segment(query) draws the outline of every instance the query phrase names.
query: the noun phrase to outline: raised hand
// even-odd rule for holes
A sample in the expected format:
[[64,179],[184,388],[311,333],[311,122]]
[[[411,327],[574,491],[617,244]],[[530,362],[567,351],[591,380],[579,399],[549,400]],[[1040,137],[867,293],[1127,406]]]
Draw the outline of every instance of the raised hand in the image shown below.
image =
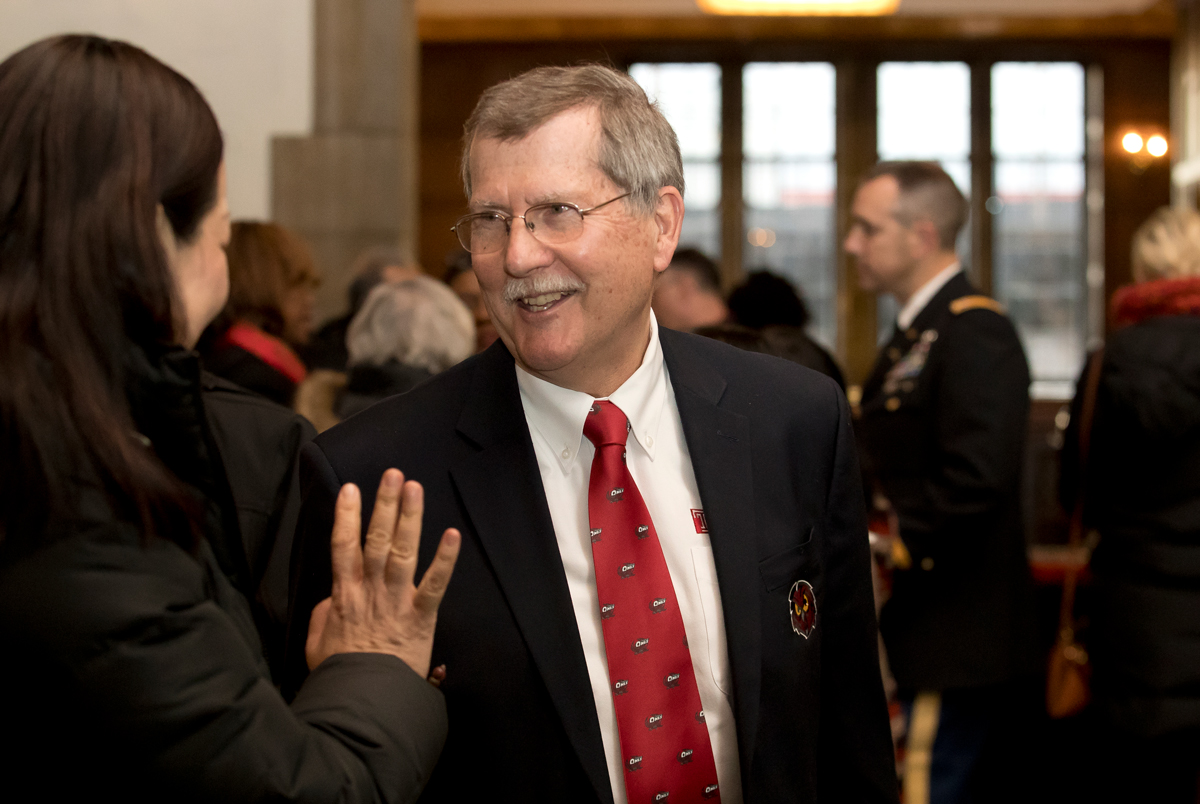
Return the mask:
[[388,469],[381,479],[364,546],[360,547],[361,519],[361,494],[353,483],[342,486],[337,500],[331,544],[333,592],[313,609],[306,646],[306,657],[310,670],[335,653],[372,652],[395,655],[423,677],[428,676],[437,611],[457,558],[462,535],[452,528],[444,531],[435,557],[418,586],[414,582],[423,512],[423,490],[419,482],[407,481],[397,469]]

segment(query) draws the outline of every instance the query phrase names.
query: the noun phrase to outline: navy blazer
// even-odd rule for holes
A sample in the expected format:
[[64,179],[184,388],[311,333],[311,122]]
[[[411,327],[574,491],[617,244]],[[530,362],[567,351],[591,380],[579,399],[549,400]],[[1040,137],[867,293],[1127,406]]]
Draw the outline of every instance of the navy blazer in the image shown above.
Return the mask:
[[[896,778],[880,673],[863,500],[848,406],[836,383],[809,369],[702,338],[660,329],[660,339],[708,522],[724,613],[743,787],[746,802],[837,801],[896,801]],[[448,665],[443,686],[451,725],[449,739],[421,801],[484,800],[606,802],[613,801],[589,677],[532,441],[521,404],[513,359],[501,341],[405,395],[390,398],[319,436],[301,453],[304,503],[293,566],[289,687],[304,677],[303,636],[312,607],[330,592],[329,537],[335,498],[341,483],[356,482],[370,511],[381,472],[394,465],[426,487],[426,509],[419,566],[427,567],[443,529],[454,526],[464,534],[461,555],[439,614],[432,664]],[[798,579],[813,584],[817,605],[817,627],[807,639],[791,627],[789,590]]]

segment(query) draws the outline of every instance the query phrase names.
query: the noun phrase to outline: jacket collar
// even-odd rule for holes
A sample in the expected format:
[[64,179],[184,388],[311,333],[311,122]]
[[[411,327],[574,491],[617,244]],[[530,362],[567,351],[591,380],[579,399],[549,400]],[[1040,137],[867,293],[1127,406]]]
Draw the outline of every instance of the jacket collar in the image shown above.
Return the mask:
[[[126,392],[132,418],[139,434],[146,439],[158,458],[182,483],[193,505],[196,521],[211,547],[220,567],[235,587],[249,599],[254,597],[252,579],[243,545],[234,502],[222,461],[208,424],[203,398],[200,360],[195,352],[178,347],[157,344],[130,349],[126,357]],[[172,538],[182,542],[182,536],[171,534]]]
[[1200,276],[1144,282],[1122,288],[1115,293],[1111,303],[1111,320],[1114,328],[1135,324],[1152,317],[1171,315],[1200,315]]
[[974,294],[978,292],[973,286],[963,270],[949,279],[915,318],[910,328],[918,333],[930,328],[936,327],[948,315],[950,302],[961,297]]

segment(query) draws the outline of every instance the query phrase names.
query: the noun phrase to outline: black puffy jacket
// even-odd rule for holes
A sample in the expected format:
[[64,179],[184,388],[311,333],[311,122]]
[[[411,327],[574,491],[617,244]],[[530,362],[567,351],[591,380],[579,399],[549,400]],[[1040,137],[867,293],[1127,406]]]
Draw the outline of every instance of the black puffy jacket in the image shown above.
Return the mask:
[[[1111,335],[1103,362],[1087,476],[1085,517],[1102,536],[1092,562],[1097,584],[1090,640],[1098,702],[1112,721],[1139,736],[1151,737],[1180,729],[1200,727],[1200,316],[1154,316]],[[1073,454],[1070,436],[1064,455]]]
[[[290,469],[271,468],[270,455],[255,456],[253,445],[274,432],[304,436],[290,413],[239,397],[243,392],[203,384],[195,355],[173,351],[139,366],[128,394],[135,421],[158,455],[204,505],[204,536],[191,551],[170,539],[149,536],[115,512],[100,479],[84,470],[74,482],[72,506],[54,513],[46,532],[34,538],[12,538],[0,547],[0,683],[5,741],[0,770],[14,787],[19,778],[27,800],[399,802],[414,800],[437,760],[447,731],[443,696],[394,656],[342,653],[316,667],[289,707],[272,683],[256,624],[274,605],[267,570],[277,516],[254,510],[291,486]],[[254,460],[262,461],[266,474],[257,477]],[[277,445],[283,453],[299,446]]]

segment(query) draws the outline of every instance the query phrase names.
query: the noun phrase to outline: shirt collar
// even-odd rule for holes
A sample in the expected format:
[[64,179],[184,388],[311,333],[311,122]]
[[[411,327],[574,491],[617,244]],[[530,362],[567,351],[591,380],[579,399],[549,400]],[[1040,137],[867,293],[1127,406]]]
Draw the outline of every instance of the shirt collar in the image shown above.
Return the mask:
[[[527,420],[552,449],[562,471],[566,474],[574,464],[583,441],[583,425],[595,398],[587,394],[557,386],[516,366],[517,379]],[[631,434],[653,461],[659,434],[659,426],[666,401],[666,375],[656,319],[651,311],[651,337],[640,366],[608,399],[626,414],[631,424]]]
[[929,280],[913,294],[897,315],[897,326],[902,330],[907,329],[937,293],[958,273],[962,270],[960,263],[956,261],[944,269]]

